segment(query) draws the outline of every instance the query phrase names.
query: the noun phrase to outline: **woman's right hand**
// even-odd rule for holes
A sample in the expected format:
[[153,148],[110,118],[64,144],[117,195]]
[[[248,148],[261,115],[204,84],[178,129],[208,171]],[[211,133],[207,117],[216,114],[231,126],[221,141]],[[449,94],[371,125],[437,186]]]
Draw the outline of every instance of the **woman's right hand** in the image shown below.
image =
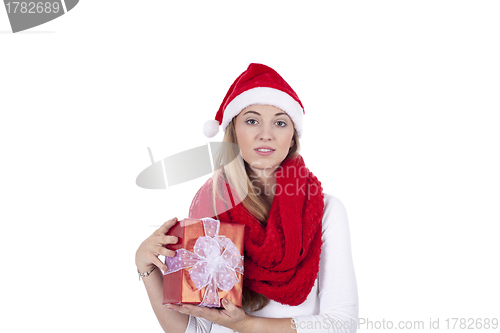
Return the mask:
[[150,271],[154,265],[164,271],[168,271],[168,267],[157,257],[160,255],[174,257],[176,253],[175,252],[164,247],[164,245],[175,244],[179,241],[176,236],[166,235],[170,229],[178,222],[177,217],[171,219],[166,222],[150,236],[145,240],[141,244],[136,252],[136,257],[135,259],[136,265],[140,273],[144,273]]

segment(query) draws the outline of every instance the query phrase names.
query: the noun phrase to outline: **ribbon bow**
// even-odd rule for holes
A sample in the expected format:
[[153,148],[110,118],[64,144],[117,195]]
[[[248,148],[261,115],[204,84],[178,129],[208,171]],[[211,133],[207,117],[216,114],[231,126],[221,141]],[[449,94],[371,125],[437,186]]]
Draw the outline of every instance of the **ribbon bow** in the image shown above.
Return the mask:
[[202,218],[205,236],[199,237],[194,246],[194,253],[183,249],[176,250],[176,257],[165,257],[165,262],[169,269],[163,274],[170,274],[185,268],[192,267],[189,271],[192,280],[199,291],[205,286],[206,288],[202,302],[198,306],[213,307],[220,307],[220,300],[217,287],[227,292],[238,282],[237,272],[243,274],[244,269],[243,262],[243,257],[234,243],[228,238],[219,234],[220,225],[220,221],[210,218]]

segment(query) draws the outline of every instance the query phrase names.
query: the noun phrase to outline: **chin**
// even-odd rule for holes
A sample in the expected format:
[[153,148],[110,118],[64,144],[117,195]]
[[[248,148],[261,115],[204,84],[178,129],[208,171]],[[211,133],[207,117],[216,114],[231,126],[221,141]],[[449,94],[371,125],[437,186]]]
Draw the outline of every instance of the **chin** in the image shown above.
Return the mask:
[[249,163],[247,162],[253,169],[261,169],[259,170],[268,169],[274,169],[278,167],[281,163],[282,162],[276,161],[272,161],[261,159],[255,159]]

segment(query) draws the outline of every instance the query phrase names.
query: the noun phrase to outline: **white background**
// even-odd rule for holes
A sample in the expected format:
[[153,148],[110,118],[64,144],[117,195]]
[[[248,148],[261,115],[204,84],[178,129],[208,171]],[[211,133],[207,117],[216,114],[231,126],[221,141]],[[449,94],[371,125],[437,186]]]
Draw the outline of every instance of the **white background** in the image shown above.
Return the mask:
[[322,182],[326,192],[338,197],[347,208],[360,303],[360,317],[375,321],[425,321],[441,318],[441,329],[446,318],[500,318],[500,274],[498,269],[500,206],[500,117],[500,4],[496,1],[398,1],[314,2],[146,1],[83,1],[65,16],[27,31],[12,35],[6,12],[0,8],[0,107],[1,171],[0,294],[4,308],[0,325],[12,332],[115,332],[162,331],[152,311],[142,282],[138,282],[133,257],[138,246],[157,226],[173,216],[184,217],[194,192],[207,177],[166,190],[147,190],[135,186],[136,176],[151,163],[146,147],[151,147],[156,160],[208,142],[200,130],[205,120],[212,119],[232,81],[252,62],[264,63],[276,69],[298,93],[305,107],[305,133],[301,142],[303,159]]

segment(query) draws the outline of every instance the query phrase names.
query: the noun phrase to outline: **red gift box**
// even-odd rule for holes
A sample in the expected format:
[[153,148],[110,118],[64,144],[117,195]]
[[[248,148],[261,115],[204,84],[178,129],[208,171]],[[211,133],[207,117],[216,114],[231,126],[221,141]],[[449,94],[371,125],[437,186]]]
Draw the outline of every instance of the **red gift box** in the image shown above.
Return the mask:
[[180,221],[168,231],[168,235],[178,236],[178,243],[166,247],[177,252],[176,257],[165,257],[165,262],[170,269],[163,275],[163,305],[185,303],[213,307],[220,307],[220,298],[226,298],[230,300],[237,306],[241,307],[242,303],[243,271],[244,235],[245,226],[240,224],[219,222],[210,218],[204,219],[185,219]]

